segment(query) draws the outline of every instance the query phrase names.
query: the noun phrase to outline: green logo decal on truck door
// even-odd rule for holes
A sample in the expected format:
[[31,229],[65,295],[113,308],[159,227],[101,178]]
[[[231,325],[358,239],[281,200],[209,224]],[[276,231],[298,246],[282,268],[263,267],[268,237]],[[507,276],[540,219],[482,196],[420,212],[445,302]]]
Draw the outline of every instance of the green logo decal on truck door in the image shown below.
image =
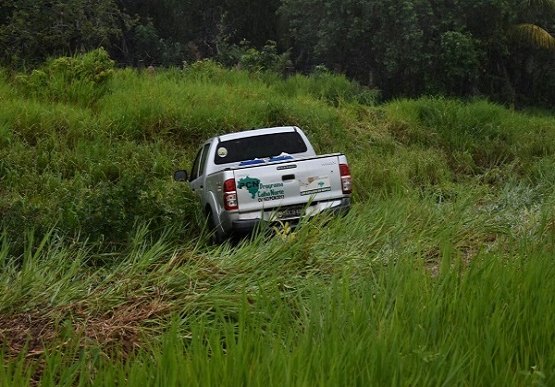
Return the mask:
[[250,194],[252,199],[256,199],[256,194],[258,193],[260,184],[260,180],[255,178],[251,178],[247,176],[247,177],[240,179],[239,182],[238,189],[243,189],[243,188],[247,189]]

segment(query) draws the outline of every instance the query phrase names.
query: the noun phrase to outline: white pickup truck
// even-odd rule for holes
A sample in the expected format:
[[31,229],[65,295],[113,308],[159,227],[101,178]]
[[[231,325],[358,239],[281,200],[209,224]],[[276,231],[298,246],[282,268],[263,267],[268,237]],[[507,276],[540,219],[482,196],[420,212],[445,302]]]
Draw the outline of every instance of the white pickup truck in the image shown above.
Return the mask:
[[297,223],[302,216],[310,217],[325,211],[336,213],[345,213],[349,210],[352,187],[352,181],[346,156],[339,153],[323,155],[317,155],[303,131],[297,127],[276,127],[243,131],[210,138],[200,148],[193,164],[190,175],[184,170],[176,171],[173,178],[177,181],[188,181],[192,190],[199,196],[203,208],[208,218],[208,223],[213,231],[213,240],[218,243],[232,235],[249,233],[262,221]]

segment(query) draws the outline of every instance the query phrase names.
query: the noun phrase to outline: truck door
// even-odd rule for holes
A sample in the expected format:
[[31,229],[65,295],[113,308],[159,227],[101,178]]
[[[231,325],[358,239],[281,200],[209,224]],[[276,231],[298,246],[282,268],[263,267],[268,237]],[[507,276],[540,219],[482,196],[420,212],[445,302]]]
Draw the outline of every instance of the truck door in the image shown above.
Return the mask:
[[191,173],[190,182],[191,189],[198,195],[200,196],[201,200],[205,197],[203,195],[204,191],[205,169],[210,147],[210,143],[203,146],[199,151],[195,159]]

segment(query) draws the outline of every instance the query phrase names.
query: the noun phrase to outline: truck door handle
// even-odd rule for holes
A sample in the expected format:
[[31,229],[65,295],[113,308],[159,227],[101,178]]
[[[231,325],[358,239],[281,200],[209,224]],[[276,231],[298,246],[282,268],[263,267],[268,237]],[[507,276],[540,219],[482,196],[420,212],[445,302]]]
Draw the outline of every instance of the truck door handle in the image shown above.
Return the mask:
[[294,174],[291,174],[287,175],[283,175],[282,177],[282,181],[294,180],[295,179],[295,175]]

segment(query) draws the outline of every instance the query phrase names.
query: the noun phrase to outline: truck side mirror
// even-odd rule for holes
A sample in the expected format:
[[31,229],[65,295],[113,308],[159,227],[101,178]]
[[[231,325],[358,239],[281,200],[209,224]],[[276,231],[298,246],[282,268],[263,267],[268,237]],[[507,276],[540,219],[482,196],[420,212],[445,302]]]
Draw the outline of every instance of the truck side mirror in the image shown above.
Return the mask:
[[175,170],[173,177],[174,181],[180,182],[184,182],[188,181],[188,174],[186,170],[177,170],[176,172]]

